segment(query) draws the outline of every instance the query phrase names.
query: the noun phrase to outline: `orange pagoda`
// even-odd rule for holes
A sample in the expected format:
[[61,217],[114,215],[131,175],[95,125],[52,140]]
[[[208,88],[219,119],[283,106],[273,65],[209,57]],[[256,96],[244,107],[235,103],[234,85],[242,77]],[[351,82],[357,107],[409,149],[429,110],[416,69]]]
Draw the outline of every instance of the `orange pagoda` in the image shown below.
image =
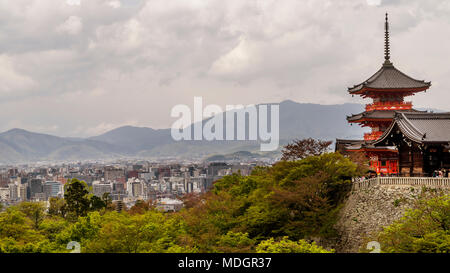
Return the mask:
[[405,97],[412,96],[419,92],[426,91],[431,85],[431,83],[414,79],[400,71],[394,66],[390,59],[389,27],[388,14],[386,14],[385,31],[385,60],[382,66],[375,74],[365,81],[347,89],[352,96],[358,95],[364,98],[368,98],[372,99],[372,103],[366,105],[364,112],[347,117],[348,123],[356,123],[363,127],[370,127],[371,132],[364,135],[364,140],[336,140],[336,149],[344,153],[355,152],[363,152],[369,159],[371,168],[379,174],[393,175],[399,173],[398,162],[398,151],[396,147],[385,146],[385,147],[375,146],[370,144],[380,138],[393,121],[394,116],[396,112],[420,112],[412,108],[412,103],[405,101]]

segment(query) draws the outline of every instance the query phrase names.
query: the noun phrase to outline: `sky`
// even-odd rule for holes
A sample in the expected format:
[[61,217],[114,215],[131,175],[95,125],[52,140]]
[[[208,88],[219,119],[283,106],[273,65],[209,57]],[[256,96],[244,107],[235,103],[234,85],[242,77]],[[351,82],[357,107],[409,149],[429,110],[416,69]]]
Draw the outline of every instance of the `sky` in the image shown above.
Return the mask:
[[224,108],[228,104],[242,104],[275,103],[290,99],[297,102],[325,104],[368,103],[347,93],[347,88],[366,80],[380,68],[383,62],[384,14],[389,11],[391,38],[391,60],[398,69],[415,78],[432,82],[433,86],[427,93],[408,98],[416,107],[435,108],[450,111],[450,0],[282,0],[16,0],[0,0],[0,131],[18,128],[61,136],[89,137],[124,125],[169,128],[176,119],[170,116],[171,110],[177,104],[193,105],[194,96],[202,96],[205,104],[216,104]]

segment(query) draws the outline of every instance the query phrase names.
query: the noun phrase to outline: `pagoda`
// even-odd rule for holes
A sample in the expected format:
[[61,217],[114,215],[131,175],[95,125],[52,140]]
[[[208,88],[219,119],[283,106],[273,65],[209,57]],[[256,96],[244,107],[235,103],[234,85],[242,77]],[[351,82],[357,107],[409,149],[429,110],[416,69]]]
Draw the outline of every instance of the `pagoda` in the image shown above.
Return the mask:
[[379,174],[388,174],[386,175],[398,174],[398,151],[396,147],[386,146],[375,146],[371,144],[378,140],[389,127],[392,123],[396,112],[421,112],[413,109],[412,102],[405,101],[405,97],[412,96],[419,92],[423,92],[430,88],[431,83],[415,79],[403,73],[394,66],[390,59],[389,25],[388,18],[388,14],[386,13],[385,29],[384,62],[381,67],[375,74],[365,81],[347,89],[352,96],[358,95],[364,98],[372,99],[372,103],[366,105],[364,112],[347,117],[348,122],[352,124],[355,123],[363,127],[368,127],[372,130],[364,135],[364,140],[337,140],[336,145],[337,149],[346,152],[363,152],[369,160],[371,168]]

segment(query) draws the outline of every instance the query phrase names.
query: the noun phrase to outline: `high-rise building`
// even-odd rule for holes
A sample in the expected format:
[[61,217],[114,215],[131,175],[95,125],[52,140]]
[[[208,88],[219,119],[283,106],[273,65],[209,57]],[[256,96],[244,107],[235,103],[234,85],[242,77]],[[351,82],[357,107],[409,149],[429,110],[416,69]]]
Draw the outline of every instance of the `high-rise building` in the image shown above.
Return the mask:
[[106,167],[104,171],[104,176],[105,182],[111,182],[116,181],[125,182],[125,173],[123,169],[121,169],[113,167]]
[[26,184],[22,184],[18,185],[18,197],[20,201],[26,201],[28,197],[27,196],[27,190],[28,188]]
[[104,197],[102,196],[106,193],[111,193],[112,191],[112,185],[109,183],[96,183],[94,182],[92,186],[93,188],[93,194],[98,197]]
[[9,194],[9,199],[13,201],[19,200],[18,199],[18,185],[17,185],[13,183],[12,183],[8,185],[10,193]]
[[27,198],[30,199],[34,198],[35,195],[39,193],[43,193],[43,189],[42,180],[40,179],[34,178],[29,181],[29,193],[31,195]]
[[43,185],[43,191],[45,194],[47,198],[54,197],[61,197],[62,195],[62,186],[60,182],[54,181],[45,181]]
[[10,197],[10,191],[9,187],[0,187],[0,201],[9,201]]

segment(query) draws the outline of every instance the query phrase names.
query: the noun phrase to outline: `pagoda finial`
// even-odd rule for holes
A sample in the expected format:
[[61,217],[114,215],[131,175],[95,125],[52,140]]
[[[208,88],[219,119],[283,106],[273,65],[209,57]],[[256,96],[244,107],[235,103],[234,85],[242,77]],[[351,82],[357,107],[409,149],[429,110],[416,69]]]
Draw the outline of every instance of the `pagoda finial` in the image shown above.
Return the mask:
[[389,33],[389,28],[388,13],[386,13],[385,22],[385,60],[384,65],[392,65],[391,61],[390,60],[390,50]]

